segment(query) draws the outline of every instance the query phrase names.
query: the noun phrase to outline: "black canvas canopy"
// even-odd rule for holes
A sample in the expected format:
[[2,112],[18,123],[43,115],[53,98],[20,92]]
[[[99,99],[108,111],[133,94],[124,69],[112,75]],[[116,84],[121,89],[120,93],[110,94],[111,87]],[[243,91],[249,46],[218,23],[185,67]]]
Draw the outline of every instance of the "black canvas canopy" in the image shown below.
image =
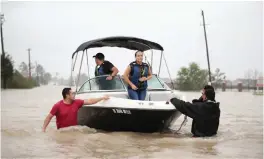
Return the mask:
[[80,52],[78,51],[83,51],[90,48],[103,47],[119,47],[128,49],[133,50],[137,50],[144,51],[152,49],[163,51],[163,47],[160,44],[146,40],[138,38],[132,37],[116,36],[114,37],[109,37],[97,39],[89,41],[86,42],[80,45],[73,54],[72,57],[73,58],[75,53]]

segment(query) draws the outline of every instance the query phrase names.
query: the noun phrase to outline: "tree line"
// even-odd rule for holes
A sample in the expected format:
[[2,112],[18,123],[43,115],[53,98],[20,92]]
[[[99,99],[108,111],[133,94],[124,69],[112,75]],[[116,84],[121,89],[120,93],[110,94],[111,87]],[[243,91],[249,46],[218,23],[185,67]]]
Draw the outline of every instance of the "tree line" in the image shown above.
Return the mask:
[[[35,64],[31,64],[31,68],[30,69],[32,73],[32,77],[36,82],[39,85],[46,85],[51,81],[52,77],[52,75],[48,72],[45,71],[44,67],[40,64],[35,63],[37,64],[33,65]],[[21,74],[25,77],[28,77],[29,75],[29,70],[28,65],[24,62],[22,62],[19,66],[19,70]]]
[[[202,90],[200,89],[204,87],[204,85],[208,84],[209,80],[209,71],[206,69],[202,69],[197,63],[193,62],[191,63],[190,63],[188,67],[182,67],[177,73],[177,77],[175,81],[174,79],[174,88],[185,91],[198,90]],[[261,72],[259,72],[256,70],[247,70],[245,74],[245,78],[238,79],[243,85],[243,87],[253,88],[255,89],[257,83],[258,77],[263,76]],[[232,83],[230,80],[226,80],[226,77],[225,73],[223,72],[218,68],[213,72],[211,72],[211,84],[217,89],[222,87],[222,82],[226,81],[226,88],[230,87],[230,83],[232,89]]]
[[[31,68],[29,68],[27,64],[24,61],[20,64],[18,69],[15,69],[14,64],[14,62],[12,58],[9,54],[5,53],[6,54],[1,54],[1,88],[32,88],[40,85],[44,85],[48,84],[51,80],[52,77],[50,73],[46,72],[43,66],[39,64],[31,64]],[[29,77],[29,71],[33,72],[31,77]]]
[[[177,77],[175,81],[174,79],[174,87],[179,90],[188,91],[201,90],[209,81],[209,71],[206,69],[202,69],[197,63],[193,62],[191,63],[190,63],[188,67],[181,67],[179,71],[177,73]],[[219,68],[218,68],[214,71],[216,72],[211,72],[211,82],[213,86],[217,89],[217,88],[221,87],[221,83],[226,79],[225,73],[221,72]]]

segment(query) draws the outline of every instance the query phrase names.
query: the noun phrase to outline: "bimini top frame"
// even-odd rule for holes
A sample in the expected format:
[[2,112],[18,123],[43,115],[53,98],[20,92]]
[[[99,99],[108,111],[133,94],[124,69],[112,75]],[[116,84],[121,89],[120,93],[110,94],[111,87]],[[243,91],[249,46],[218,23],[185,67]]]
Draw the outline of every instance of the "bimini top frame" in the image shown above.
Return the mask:
[[[74,70],[75,65],[77,58],[78,52],[82,51],[81,63],[79,71],[79,75],[77,79],[76,87],[76,91],[79,83],[79,78],[82,65],[83,59],[84,54],[86,53],[87,61],[88,72],[88,76],[90,79],[89,68],[87,50],[91,48],[106,47],[114,47],[127,48],[125,49],[144,51],[151,50],[151,65],[147,60],[145,55],[145,59],[146,61],[150,66],[152,69],[153,59],[153,50],[160,50],[161,52],[161,56],[160,61],[158,74],[157,74],[159,77],[161,66],[162,58],[164,58],[165,63],[171,80],[171,77],[168,68],[166,60],[163,54],[164,49],[163,48],[160,44],[143,39],[134,37],[116,36],[114,37],[109,37],[92,40],[86,42],[80,45],[72,55],[71,79],[72,80],[72,73]],[[76,56],[75,61],[74,58],[75,54]],[[71,82],[70,84],[72,84],[72,81]]]
[[138,38],[132,37],[117,36],[115,37],[109,37],[97,39],[89,41],[86,42],[80,45],[73,54],[72,57],[72,59],[77,52],[86,50],[90,48],[105,47],[118,47],[134,50],[146,51],[151,49],[163,51],[163,47],[160,44],[146,40]]

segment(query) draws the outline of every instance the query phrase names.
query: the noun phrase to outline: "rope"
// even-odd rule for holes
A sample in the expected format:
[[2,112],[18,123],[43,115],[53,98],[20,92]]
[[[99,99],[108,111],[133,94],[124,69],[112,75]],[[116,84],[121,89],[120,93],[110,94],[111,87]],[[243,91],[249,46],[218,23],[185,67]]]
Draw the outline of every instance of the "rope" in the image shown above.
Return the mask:
[[188,121],[187,118],[186,114],[184,117],[183,123],[182,121],[180,128],[178,130],[174,131],[174,134],[178,133],[181,129],[183,125],[184,127]]

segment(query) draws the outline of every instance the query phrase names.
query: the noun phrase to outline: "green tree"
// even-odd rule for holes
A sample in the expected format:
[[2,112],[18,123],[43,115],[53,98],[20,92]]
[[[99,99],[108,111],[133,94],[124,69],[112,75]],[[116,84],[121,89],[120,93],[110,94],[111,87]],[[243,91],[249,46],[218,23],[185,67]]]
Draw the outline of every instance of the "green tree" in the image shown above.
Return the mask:
[[40,84],[44,84],[45,83],[44,78],[45,71],[42,65],[38,64],[37,64],[35,68],[36,78],[38,83]]
[[18,89],[16,88],[23,89],[32,88],[36,86],[36,81],[33,79],[26,78],[18,71],[16,69],[13,75],[13,78],[7,82],[8,88],[14,88]]
[[216,89],[219,88],[219,87],[221,84],[225,79],[226,78],[225,73],[221,72],[219,68],[218,67],[215,71],[215,73],[213,75],[213,82],[211,83],[214,83]]
[[46,72],[45,74],[44,72],[44,78],[43,76],[44,80],[44,84],[47,84],[51,81],[52,77],[50,73]]
[[9,54],[5,53],[6,54],[1,54],[1,83],[3,88],[6,89],[7,87],[7,81],[12,79],[14,71],[13,63],[12,58]]
[[24,62],[22,62],[19,66],[19,70],[21,74],[25,77],[28,77],[29,75],[28,65]]
[[183,67],[178,71],[177,78],[177,84],[179,89],[182,90],[199,90],[205,85],[208,83],[208,71],[200,68],[198,64],[193,62],[191,63],[190,63],[188,67]]

